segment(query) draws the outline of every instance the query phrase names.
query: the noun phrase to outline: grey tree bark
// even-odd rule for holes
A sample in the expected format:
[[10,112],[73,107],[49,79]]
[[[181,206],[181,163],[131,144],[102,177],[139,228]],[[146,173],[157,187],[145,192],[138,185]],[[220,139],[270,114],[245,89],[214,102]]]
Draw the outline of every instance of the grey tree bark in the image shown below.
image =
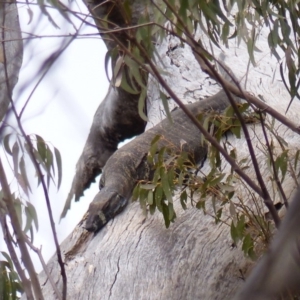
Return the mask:
[[[174,200],[178,219],[166,230],[161,216],[157,213],[152,216],[144,217],[138,203],[130,204],[125,211],[110,222],[96,235],[85,232],[82,227],[84,220],[76,227],[74,231],[61,245],[65,255],[68,280],[68,298],[74,299],[232,299],[251,269],[253,263],[244,257],[240,247],[232,247],[229,225],[223,224],[215,225],[214,219],[193,207],[189,206],[187,210],[183,211],[176,196]],[[277,62],[263,52],[257,54],[258,67],[247,68],[248,60],[246,45],[236,48],[232,43],[233,48],[219,50],[214,48],[216,56],[222,58],[247,90],[259,96],[283,114],[290,100],[278,73],[274,72],[277,68]],[[162,66],[169,75],[164,77],[179,97],[187,103],[215,93],[221,88],[200,70],[190,49],[186,46],[182,47],[178,41],[170,37],[158,48],[163,62]],[[251,136],[264,179],[269,177],[269,169],[260,142],[264,137],[259,125],[253,123],[250,127]],[[151,79],[149,85],[148,101],[151,105],[148,111],[150,124],[158,122],[160,113],[164,117],[159,98],[159,86]],[[288,143],[292,155],[299,148],[300,141],[297,135],[280,124],[275,123],[279,133],[283,135]],[[238,139],[228,135],[229,142],[238,150],[239,159],[250,157],[244,138]],[[48,262],[49,271],[61,287],[61,280],[55,257]],[[290,174],[284,184],[284,190],[289,197],[297,184]],[[243,186],[236,186],[236,196],[250,203],[251,199]],[[299,103],[295,102],[287,116],[298,123]],[[51,287],[48,283],[44,273],[40,275],[41,282],[45,282],[43,289],[47,299],[51,299]],[[280,200],[278,193],[269,180],[268,187],[272,194],[275,203]],[[262,35],[258,48],[267,49],[266,35]],[[255,172],[250,168],[247,173],[255,181]],[[210,168],[207,162],[201,170],[207,174]],[[224,168],[230,172],[230,166],[223,162]],[[274,140],[274,147],[279,149],[279,145]],[[208,43],[203,36],[204,43]],[[155,115],[157,119],[151,119]]]

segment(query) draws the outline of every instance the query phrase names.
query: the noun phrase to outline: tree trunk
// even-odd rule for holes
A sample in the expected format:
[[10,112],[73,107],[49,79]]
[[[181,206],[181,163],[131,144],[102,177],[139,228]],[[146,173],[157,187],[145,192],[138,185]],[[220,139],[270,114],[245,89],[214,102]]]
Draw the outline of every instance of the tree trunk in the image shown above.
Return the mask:
[[[176,219],[169,229],[165,228],[162,216],[157,212],[153,215],[144,216],[138,203],[132,203],[119,215],[112,220],[98,234],[88,233],[79,224],[61,246],[65,256],[68,281],[68,299],[222,299],[231,299],[244,281],[253,264],[242,252],[240,245],[233,247],[230,235],[230,227],[224,223],[216,225],[212,217],[189,205],[185,212],[181,207],[179,200],[174,197],[174,204],[177,215]],[[268,54],[267,33],[263,31],[257,47],[263,51],[255,54],[257,66],[248,65],[249,60],[246,46],[242,45],[237,49],[234,43],[222,52],[216,48],[214,54],[228,65],[246,90],[261,98],[278,111],[284,114],[290,99],[280,77],[276,60]],[[182,47],[176,39],[169,37],[158,47],[163,63],[160,67],[169,74],[164,77],[178,96],[187,103],[216,93],[220,88],[214,81],[201,71],[189,47]],[[149,128],[165,116],[161,106],[158,85],[151,79],[148,84],[148,105]],[[249,129],[263,178],[269,178],[270,172],[260,141],[264,141],[262,130],[259,124],[250,124]],[[279,134],[285,139],[291,155],[300,147],[300,139],[296,134],[275,122]],[[247,145],[243,136],[239,140],[230,134],[227,139],[237,151],[238,159],[247,158],[251,166]],[[49,270],[60,289],[62,282],[55,255],[48,263]],[[43,271],[40,277],[46,299],[55,299],[51,286]],[[251,206],[252,198],[242,184],[236,186],[236,195]],[[297,183],[289,173],[283,184],[286,195],[290,197]],[[298,122],[300,109],[299,104],[295,99],[287,115],[289,119]],[[267,186],[272,195],[275,204],[280,200],[279,193],[269,180]],[[248,168],[247,173],[254,181],[256,176],[252,168]],[[207,161],[202,169],[204,174],[211,170]],[[212,208],[208,199],[205,208],[209,213]],[[224,161],[224,169],[230,172],[230,166]],[[275,149],[281,149],[275,139],[273,141]],[[207,40],[203,39],[203,43],[208,45]],[[259,206],[264,207],[261,199]],[[236,197],[233,201],[238,201]]]
[[7,110],[8,106],[12,98],[12,91],[18,80],[19,72],[21,67],[23,55],[23,44],[20,27],[18,16],[18,12],[16,4],[14,1],[9,1],[0,3],[0,37],[1,41],[0,48],[0,122],[6,114],[8,117]]

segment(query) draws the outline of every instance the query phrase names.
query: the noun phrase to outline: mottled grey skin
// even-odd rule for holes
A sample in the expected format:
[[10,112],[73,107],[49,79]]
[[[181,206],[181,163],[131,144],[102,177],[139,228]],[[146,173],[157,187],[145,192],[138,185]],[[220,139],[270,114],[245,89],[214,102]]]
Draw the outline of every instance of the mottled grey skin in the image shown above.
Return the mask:
[[104,166],[108,159],[117,149],[119,142],[142,133],[145,127],[145,122],[139,116],[137,107],[138,103],[138,99],[133,95],[128,94],[122,90],[111,87],[107,95],[96,111],[92,125],[85,146],[76,166],[76,173],[73,180],[71,189],[69,194],[63,211],[61,217],[65,216],[74,196],[76,202],[83,194],[84,190],[88,188],[95,179],[95,177],[101,173]]
[[[166,138],[160,140],[158,144],[158,150],[171,142],[178,149],[182,146],[182,150],[188,152],[193,158],[195,162],[199,162],[206,158],[207,150],[207,146],[201,143],[201,135],[199,130],[181,110],[178,109],[172,113],[173,124],[167,119],[141,135],[115,152],[108,160],[104,168],[100,186],[101,189],[95,197],[88,210],[89,214],[86,223],[85,228],[90,231],[98,231],[111,219],[123,210],[127,204],[132,194],[133,189],[138,180],[149,180],[149,170],[151,167],[147,162],[147,156],[151,143],[155,136],[160,135]],[[186,106],[196,116],[205,111],[212,110],[222,112],[229,104],[227,97],[223,91],[221,91],[212,97]]]
[[[117,150],[119,142],[133,137],[144,132],[146,123],[140,116],[138,112],[138,102],[141,94],[131,94],[127,92],[120,87],[113,87],[112,83],[104,100],[102,101],[95,114],[89,135],[82,153],[76,165],[76,173],[62,213],[61,218],[65,216],[71,205],[71,201],[75,195],[75,201],[78,201],[84,192],[101,172],[108,158]],[[97,0],[95,1],[86,1],[86,4],[92,14],[108,50],[111,50],[118,46],[118,41],[126,46],[128,43],[128,36],[129,32],[124,30],[107,34],[102,33],[106,27],[110,29],[123,28],[136,24],[138,19],[145,9],[145,0],[131,0],[132,15],[131,19],[121,13],[120,4],[122,7],[122,1],[118,2],[112,1]],[[112,68],[114,68],[118,56],[111,57]],[[122,71],[128,77],[128,68],[125,64]],[[147,83],[147,74],[143,74],[145,86]],[[109,21],[103,21],[104,19]]]

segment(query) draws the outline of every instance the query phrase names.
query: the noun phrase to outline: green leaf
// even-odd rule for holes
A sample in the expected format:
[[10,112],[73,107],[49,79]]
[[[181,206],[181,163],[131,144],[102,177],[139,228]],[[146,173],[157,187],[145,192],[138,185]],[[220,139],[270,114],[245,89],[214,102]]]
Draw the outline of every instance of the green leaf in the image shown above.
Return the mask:
[[239,238],[238,232],[236,227],[235,226],[233,220],[231,223],[230,234],[231,232],[231,237],[235,244],[236,245],[238,244]]
[[132,195],[132,201],[136,201],[139,197],[140,189],[140,184],[137,184],[134,188]]
[[215,218],[215,223],[218,224],[220,222],[222,214],[222,208],[219,208],[216,213]]
[[46,144],[42,137],[38,136],[40,135],[34,135],[36,136],[37,144],[37,149],[40,156],[43,162],[44,164],[46,160]]
[[124,2],[123,0],[123,7],[127,22],[130,24],[131,23],[132,15],[131,6],[131,2],[129,0],[125,0]]
[[151,142],[151,146],[157,143],[162,137],[162,135],[156,135]]
[[236,138],[240,139],[241,137],[241,126],[239,120],[237,120],[234,122],[239,124],[235,124],[231,127],[230,128],[230,132],[231,130],[232,134],[234,134]]
[[156,210],[156,206],[154,202],[153,204],[149,206],[149,211],[152,216],[154,214]]
[[21,203],[20,199],[16,198],[14,200],[14,206],[18,219],[20,225],[22,228],[22,201]]
[[[279,25],[279,21],[278,19],[274,21],[273,26],[273,30],[270,32],[272,41],[272,47],[277,47],[279,40],[280,40],[278,32]],[[270,47],[270,44],[269,45]]]
[[[174,171],[174,167],[170,168],[167,174],[168,176],[169,186],[171,191],[173,191],[175,189],[175,185],[174,183],[176,176],[175,172]],[[173,160],[169,163],[172,164],[174,165],[173,162]]]
[[300,150],[297,150],[295,155],[294,158],[294,169],[296,169],[299,161]]
[[29,202],[27,200],[26,204],[27,204],[26,210],[27,209],[29,214],[33,220],[35,225],[36,230],[38,231],[39,227],[38,220],[38,218],[35,207]]
[[138,111],[140,116],[144,121],[148,122],[148,118],[145,114],[144,111],[146,95],[146,89],[144,88],[141,93],[139,98],[138,105]]
[[26,234],[31,227],[32,225],[32,220],[33,222],[32,216],[31,216],[29,211],[27,207],[25,207],[26,223],[25,228],[24,226],[23,232]]
[[205,214],[205,201],[201,200],[197,202],[196,207],[198,209],[202,209],[204,212]]
[[148,190],[152,190],[155,189],[156,185],[157,184],[150,183],[146,183],[148,184],[140,184],[140,188]]
[[15,175],[18,174],[19,152],[19,146],[17,142],[15,142],[12,149],[13,162],[14,166],[14,173]]
[[222,29],[222,33],[221,38],[223,42],[226,47],[227,49],[228,47],[228,41],[229,31],[230,33],[229,28],[229,24],[230,23],[226,22],[223,27]]
[[186,204],[187,202],[187,193],[185,189],[181,194],[180,197],[180,202],[183,209],[186,210],[187,208]]
[[163,190],[160,184],[155,190],[154,194],[154,198],[156,206],[157,206],[158,210],[162,212],[162,204]]
[[51,167],[54,175],[55,174],[53,160],[53,155],[51,150],[49,146],[47,144],[46,147],[46,167],[49,172],[50,172]]
[[15,176],[18,182],[19,186],[21,186],[22,189],[28,197],[29,194],[28,189],[28,187],[25,182],[24,179],[21,174],[17,173],[16,175],[15,173]]
[[59,27],[49,13],[46,9],[46,7],[44,3],[44,0],[37,0],[37,2],[40,8],[42,13],[46,16],[47,16],[47,17],[49,21],[55,28],[59,29]]
[[150,151],[149,149],[148,158],[149,158],[148,161],[149,163],[154,164],[155,162],[155,155],[157,152],[158,142],[161,138],[163,136],[159,135],[156,135],[151,142]]
[[281,162],[279,166],[282,174],[282,177],[281,182],[283,182],[287,172],[288,166],[288,150],[285,150],[280,156],[280,160]]
[[[26,191],[25,192],[27,195],[28,197],[28,189],[31,193],[32,192],[31,189],[30,184],[28,180],[26,169],[24,157],[24,154],[21,158],[19,165],[21,173],[21,176],[23,180],[26,187]],[[27,190],[27,194],[26,192]]]
[[208,186],[215,186],[217,185],[222,181],[226,174],[224,173],[221,174],[217,176],[213,179],[209,180],[209,182]]
[[169,108],[168,99],[167,101],[167,97],[161,90],[160,92],[160,97],[162,101],[163,106],[167,116],[168,119],[172,124],[173,122]]
[[221,24],[217,17],[217,16],[214,10],[212,8],[214,7],[207,5],[209,4],[205,1],[201,1],[200,3],[200,7],[204,14],[206,19],[207,19],[214,22],[213,23],[221,25],[219,24]]
[[235,224],[237,223],[237,215],[234,203],[231,201],[229,203],[229,208],[230,216],[232,217],[234,225]]
[[162,204],[162,211],[165,223],[166,228],[168,228],[170,224],[169,211],[168,207],[163,201]]
[[247,45],[248,52],[250,60],[254,67],[255,65],[256,67],[256,64],[254,56],[254,41],[253,39],[249,37],[246,43]]
[[156,167],[156,169],[153,176],[153,183],[157,184],[160,180],[161,167]]
[[240,239],[244,236],[245,222],[245,217],[243,214],[238,221],[237,224],[236,228],[237,230],[238,235]]
[[142,74],[141,74],[139,65],[134,61],[127,55],[126,54],[124,61],[127,66],[129,71],[131,75],[132,74],[134,78],[139,85],[141,87],[146,89],[145,83],[143,82],[142,78]]
[[[165,155],[166,149],[166,147],[162,147],[159,151],[158,156],[158,162],[159,162],[163,164],[164,162]],[[161,177],[162,177],[165,172],[164,168],[159,169],[161,170],[161,175],[160,173]]]
[[146,203],[148,195],[148,190],[142,189],[140,189],[139,198],[140,202],[144,202]]
[[149,205],[153,205],[153,191],[151,190],[149,190],[148,195],[148,197],[147,201]]
[[10,257],[5,251],[1,251],[2,256],[3,255],[7,262],[8,262],[9,266],[8,266],[10,270],[14,270],[13,263]]
[[172,223],[176,217],[176,212],[175,214],[173,203],[170,203],[169,201],[168,205],[169,215],[169,219]]
[[162,179],[162,187],[167,199],[169,203],[173,203],[172,193],[171,192],[170,188],[167,174],[163,174]]
[[9,143],[11,135],[12,134],[7,134],[3,139],[3,143],[5,151],[10,155],[12,156],[13,155],[12,153],[12,149],[11,151]]
[[56,162],[58,178],[57,187],[58,185],[57,189],[59,190],[62,180],[62,162],[61,155],[58,149],[54,147],[54,150]]
[[46,145],[46,152],[45,165],[47,173],[47,187],[49,190],[50,182],[50,180],[51,178],[54,183],[54,180],[51,173],[51,167],[53,171],[54,170],[53,157],[52,151],[50,149],[48,145]]
[[252,259],[256,259],[256,256],[254,250],[254,244],[252,239],[250,235],[251,234],[247,234],[244,239],[243,241],[242,248],[243,252]]

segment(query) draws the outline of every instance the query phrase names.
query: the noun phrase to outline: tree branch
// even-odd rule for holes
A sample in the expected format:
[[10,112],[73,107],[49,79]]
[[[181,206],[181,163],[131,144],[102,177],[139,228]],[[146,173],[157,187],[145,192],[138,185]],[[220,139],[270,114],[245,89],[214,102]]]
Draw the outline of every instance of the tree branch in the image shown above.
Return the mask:
[[276,170],[275,164],[274,160],[273,155],[269,141],[266,131],[265,126],[263,119],[262,113],[260,112],[259,111],[260,119],[260,120],[262,128],[266,143],[266,147],[267,147],[270,158],[270,162],[272,167],[275,181],[281,195],[283,199],[285,207],[287,208],[288,206],[288,202],[285,194],[283,190],[282,186],[278,177],[278,173]]

